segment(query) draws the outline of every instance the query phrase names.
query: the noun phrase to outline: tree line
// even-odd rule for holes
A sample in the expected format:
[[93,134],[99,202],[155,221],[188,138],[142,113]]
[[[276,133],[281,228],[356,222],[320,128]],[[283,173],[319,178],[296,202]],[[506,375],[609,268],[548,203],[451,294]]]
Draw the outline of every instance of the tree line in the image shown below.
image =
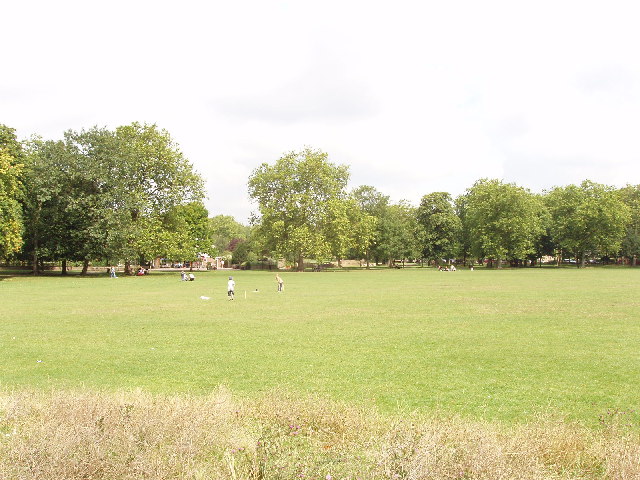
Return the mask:
[[126,268],[160,257],[177,260],[196,260],[200,254],[224,255],[239,265],[263,258],[284,259],[302,270],[308,258],[320,263],[332,260],[363,259],[368,263],[389,263],[395,260],[418,259],[439,262],[449,259],[488,259],[496,267],[507,261],[515,265],[529,264],[548,254],[572,258],[582,265],[591,257],[624,256],[634,265],[640,248],[640,186],[612,187],[588,181],[536,194],[514,184],[483,178],[455,199],[445,192],[427,193],[416,207],[405,201],[395,203],[371,185],[348,190],[349,168],[329,161],[327,153],[309,148],[285,154],[273,164],[264,163],[256,168],[248,179],[248,194],[258,207],[246,227],[225,214],[209,218],[204,203],[204,182],[167,132],[154,125],[134,123],[113,129],[99,128],[66,132],[61,140],[45,140],[37,136],[20,142],[12,128],[0,124],[0,257],[29,263],[37,274],[47,262],[59,262],[66,273],[66,262],[82,263],[84,273],[91,262],[123,263]]
[[377,263],[408,259],[420,259],[439,263],[449,259],[474,260],[485,259],[498,268],[505,261],[517,266],[535,263],[545,256],[570,257],[583,267],[588,259],[605,256],[627,257],[634,266],[640,249],[640,185],[620,189],[586,180],[579,185],[557,187],[541,194],[533,193],[522,187],[495,179],[481,179],[455,199],[447,192],[434,192],[423,196],[418,207],[406,202],[391,203],[388,197],[371,186],[361,186],[347,192],[348,166],[331,164],[325,152],[308,148],[301,151],[288,153],[272,165],[262,163],[249,178],[249,195],[257,204],[259,212],[253,218],[253,240],[255,252],[269,253],[296,263],[299,270],[303,270],[305,257],[322,260],[354,258]]
[[0,148],[2,163],[0,171],[0,224],[2,231],[0,242],[0,256],[31,262],[35,274],[41,270],[45,262],[60,261],[66,273],[66,262],[81,262],[85,274],[90,262],[98,260],[106,263],[123,261],[127,272],[132,264],[161,255],[177,258],[191,258],[201,247],[202,234],[207,222],[207,212],[202,203],[204,194],[203,181],[180,151],[167,132],[152,125],[133,123],[113,130],[97,127],[79,132],[67,131],[61,141],[46,140],[36,137],[20,142],[11,128],[0,125]]

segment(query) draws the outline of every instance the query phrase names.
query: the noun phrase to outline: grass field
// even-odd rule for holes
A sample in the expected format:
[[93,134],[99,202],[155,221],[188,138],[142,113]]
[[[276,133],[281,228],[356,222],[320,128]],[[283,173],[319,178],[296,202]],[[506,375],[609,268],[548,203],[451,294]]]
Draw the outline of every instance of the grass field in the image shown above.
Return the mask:
[[0,323],[0,385],[4,390],[16,388],[57,389],[84,387],[108,391],[135,389],[162,394],[186,393],[207,394],[224,385],[235,393],[251,398],[276,388],[314,394],[360,406],[376,405],[382,412],[431,412],[437,410],[489,421],[524,422],[543,412],[595,426],[617,412],[628,412],[629,420],[638,424],[640,403],[640,270],[614,268],[487,270],[448,272],[417,269],[282,274],[286,292],[277,294],[274,273],[244,271],[232,273],[236,281],[236,301],[226,301],[226,272],[197,273],[196,282],[179,282],[179,273],[154,273],[146,277],[36,277],[1,275],[2,319]]

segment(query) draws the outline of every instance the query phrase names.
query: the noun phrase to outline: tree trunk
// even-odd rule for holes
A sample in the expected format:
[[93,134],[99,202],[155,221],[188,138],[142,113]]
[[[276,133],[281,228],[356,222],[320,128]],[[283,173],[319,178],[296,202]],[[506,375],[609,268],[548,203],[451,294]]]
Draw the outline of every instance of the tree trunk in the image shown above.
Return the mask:
[[61,275],[63,275],[63,276],[67,275],[67,260],[65,259],[62,260],[61,271]]
[[34,239],[34,246],[33,257],[32,262],[33,260],[33,267],[32,265],[33,271],[33,275],[37,275],[39,274],[38,265],[38,258],[37,253],[38,245],[37,236],[35,236]]
[[585,267],[586,263],[586,259],[585,252],[582,252],[580,262],[580,267],[583,268]]
[[83,276],[87,274],[89,265],[89,260],[85,259],[83,262],[83,266],[82,268],[81,275],[83,275]]
[[127,275],[131,275],[131,264],[130,260],[126,260],[125,263],[124,270],[124,274]]
[[633,255],[632,259],[631,266],[635,267],[637,263],[637,256],[635,255]]
[[39,203],[37,208],[33,220],[34,228],[33,251],[33,274],[34,276],[39,274],[38,265],[38,257],[37,252],[39,243],[38,240],[38,228],[39,216],[41,207]]
[[301,255],[298,256],[297,265],[297,271],[299,272],[303,272],[304,270],[304,257]]

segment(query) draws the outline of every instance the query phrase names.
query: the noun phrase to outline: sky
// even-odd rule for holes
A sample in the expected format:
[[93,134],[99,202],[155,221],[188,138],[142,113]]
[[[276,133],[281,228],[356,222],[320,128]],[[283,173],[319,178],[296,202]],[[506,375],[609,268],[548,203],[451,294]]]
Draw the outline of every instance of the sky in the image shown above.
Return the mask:
[[331,162],[350,166],[350,188],[369,184],[395,201],[406,200],[417,206],[422,196],[440,190],[457,197],[481,178],[497,178],[538,192],[588,179],[609,185],[640,184],[640,27],[640,3],[633,1],[414,1],[379,2],[375,0],[217,1],[113,0],[109,2],[21,0],[3,5],[0,33],[3,50],[0,73],[0,122],[14,128],[22,140],[35,134],[52,140],[61,139],[64,131],[95,127],[113,128],[136,121],[155,124],[167,130],[206,182],[209,215],[231,215],[244,224],[256,207],[247,196],[247,180],[256,167],[308,146],[326,152]]

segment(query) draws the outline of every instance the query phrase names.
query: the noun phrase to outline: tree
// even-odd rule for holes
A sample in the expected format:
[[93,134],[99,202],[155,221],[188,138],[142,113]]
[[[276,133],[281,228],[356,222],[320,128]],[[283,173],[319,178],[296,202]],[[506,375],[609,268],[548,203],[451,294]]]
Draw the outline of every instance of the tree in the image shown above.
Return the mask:
[[352,258],[365,259],[366,263],[366,268],[370,269],[370,263],[371,249],[378,234],[378,218],[368,214],[361,209],[355,199],[351,199],[352,207],[348,209],[347,213],[350,224],[350,234],[349,251]]
[[461,221],[455,212],[451,197],[447,192],[435,192],[422,197],[420,205],[417,210],[418,223],[422,226],[424,234],[422,246],[422,257],[438,262],[440,258],[450,258],[456,255],[459,248],[458,239],[461,228]]
[[565,251],[580,259],[579,266],[584,266],[588,255],[616,253],[620,250],[626,229],[631,219],[630,209],[622,200],[618,192],[612,187],[585,180],[580,186],[572,185],[564,187],[556,187],[547,194],[546,199],[551,216],[551,234],[555,243]]
[[[181,239],[167,234],[163,229],[162,219],[176,206],[200,201],[204,196],[202,178],[194,171],[192,166],[179,149],[166,130],[159,129],[156,125],[134,123],[130,125],[118,127],[115,132],[115,141],[117,164],[112,176],[118,185],[115,208],[120,214],[118,227],[120,257],[125,260],[125,271],[129,273],[131,261],[140,257],[152,258],[166,253],[171,242],[177,247]],[[165,242],[154,243],[154,238],[164,238]]]
[[85,273],[91,259],[124,260],[127,272],[133,260],[148,259],[171,252],[183,252],[196,249],[189,220],[192,214],[176,211],[177,207],[202,199],[202,181],[174,144],[166,131],[153,126],[134,124],[119,128],[114,132],[96,127],[78,132],[70,131],[65,133],[64,141],[55,142],[36,139],[30,143],[26,177],[27,197],[25,204],[28,220],[29,247],[37,273],[38,259],[83,261]]
[[362,214],[361,220],[355,224],[356,235],[356,240],[353,246],[358,255],[363,255],[368,269],[371,257],[376,255],[376,245],[379,244],[382,233],[382,219],[389,204],[389,197],[384,195],[371,186],[364,185],[355,189],[352,193],[352,197],[359,206],[359,210]]
[[20,201],[22,184],[20,180],[23,165],[19,162],[23,158],[22,148],[15,135],[15,130],[4,125],[0,125],[0,256],[5,257],[19,251],[22,245],[22,235],[23,227]]
[[251,236],[250,236],[245,239],[241,239],[236,243],[235,247],[232,251],[232,258],[231,260],[233,264],[241,265],[245,264],[244,266],[250,265],[251,263],[256,261],[258,257],[256,253],[256,246]]
[[499,269],[503,259],[520,260],[535,252],[536,243],[544,231],[544,208],[539,198],[525,189],[514,184],[506,184],[498,180],[481,179],[468,189],[464,201],[464,220],[470,236],[471,250],[475,256],[495,259]]
[[626,232],[622,244],[622,254],[631,259],[631,265],[636,266],[637,262],[637,258],[640,254],[640,185],[628,185],[620,190],[621,200],[629,207],[630,215],[630,220],[626,227]]
[[249,196],[258,204],[260,216],[254,218],[260,240],[267,250],[296,261],[299,272],[304,269],[304,259],[309,257],[324,259],[330,257],[336,245],[336,235],[339,239],[343,234],[341,225],[344,220],[344,210],[339,203],[346,200],[345,188],[349,177],[348,167],[331,164],[326,153],[308,148],[298,152],[291,152],[283,156],[273,165],[264,163],[253,172],[248,181]]
[[225,251],[229,251],[233,252],[235,247],[240,241],[245,240],[249,237],[250,228],[236,221],[233,216],[225,215],[218,215],[208,219],[209,225],[210,238],[216,252],[221,253]]
[[60,235],[60,229],[58,225],[59,212],[64,209],[60,204],[66,197],[62,194],[64,187],[62,181],[62,170],[60,166],[65,163],[66,150],[63,142],[44,141],[38,138],[34,138],[27,142],[24,175],[25,195],[23,199],[23,209],[25,221],[25,242],[23,248],[23,255],[31,260],[34,275],[38,275],[41,259],[51,259]]
[[380,258],[389,262],[390,267],[395,259],[401,259],[416,258],[420,256],[421,232],[421,227],[418,223],[416,217],[416,210],[404,200],[396,204],[387,206],[380,220],[380,233],[379,242],[376,249]]
[[466,266],[467,259],[473,255],[472,246],[472,236],[470,230],[470,224],[467,220],[467,210],[469,192],[467,191],[466,193],[457,197],[454,202],[456,216],[460,219],[461,225],[457,241],[458,246],[457,257],[461,257]]
[[174,206],[164,217],[160,223],[160,228],[169,238],[165,244],[167,249],[163,255],[166,258],[185,260],[191,262],[191,271],[193,267],[193,261],[197,259],[204,253],[214,253],[209,228],[208,212],[202,202],[192,202],[187,204]]

